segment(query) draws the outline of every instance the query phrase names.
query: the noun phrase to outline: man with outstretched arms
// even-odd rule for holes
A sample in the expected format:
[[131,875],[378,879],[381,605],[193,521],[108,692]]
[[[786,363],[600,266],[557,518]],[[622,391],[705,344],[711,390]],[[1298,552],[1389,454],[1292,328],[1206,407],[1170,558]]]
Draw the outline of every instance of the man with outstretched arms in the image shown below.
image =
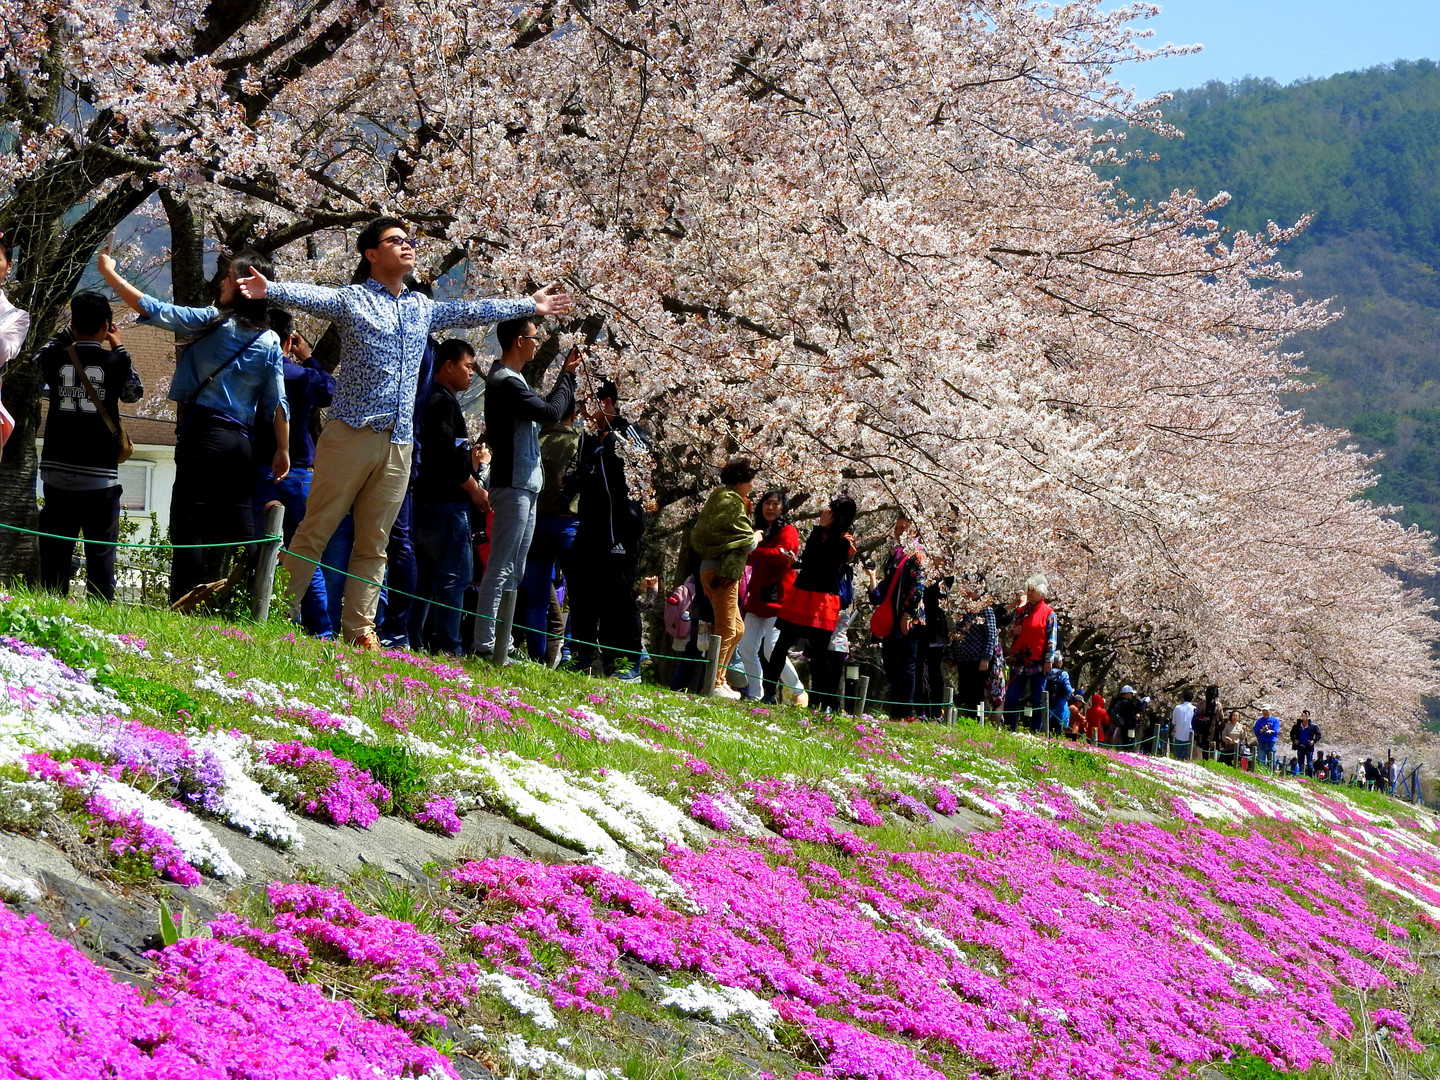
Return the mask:
[[342,628],[345,639],[370,651],[380,647],[374,623],[386,560],[386,543],[409,481],[414,405],[420,364],[429,334],[450,328],[488,325],[519,317],[561,315],[570,310],[570,298],[550,285],[527,298],[436,301],[404,284],[415,265],[417,243],[399,218],[383,217],[369,223],[357,240],[360,262],[351,285],[340,289],[293,283],[269,283],[258,273],[240,282],[245,296],[267,296],[275,303],[330,320],[339,328],[341,356],[329,418],[317,444],[313,479],[305,517],[281,561],[288,571],[292,609],[308,587],[315,565],[336,525],[354,507],[355,537],[344,594]]

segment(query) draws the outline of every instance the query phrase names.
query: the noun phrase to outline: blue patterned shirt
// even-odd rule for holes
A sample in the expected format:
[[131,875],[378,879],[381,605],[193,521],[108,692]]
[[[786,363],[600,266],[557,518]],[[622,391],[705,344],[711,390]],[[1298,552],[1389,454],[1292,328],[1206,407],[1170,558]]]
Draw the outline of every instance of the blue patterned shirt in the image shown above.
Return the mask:
[[363,283],[339,288],[293,283],[269,283],[266,294],[275,303],[327,319],[337,325],[340,336],[341,361],[336,372],[336,387],[328,415],[355,427],[369,427],[377,431],[390,431],[392,443],[411,443],[414,436],[414,406],[421,363],[429,334],[450,328],[480,326],[532,315],[536,308],[531,298],[437,301],[406,287],[398,297],[372,277]]

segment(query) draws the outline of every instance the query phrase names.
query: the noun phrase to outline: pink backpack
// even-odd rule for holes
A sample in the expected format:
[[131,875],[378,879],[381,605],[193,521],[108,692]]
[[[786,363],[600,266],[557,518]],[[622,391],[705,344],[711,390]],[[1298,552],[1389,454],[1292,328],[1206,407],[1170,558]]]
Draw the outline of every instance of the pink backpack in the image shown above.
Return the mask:
[[688,640],[691,628],[689,615],[696,597],[697,587],[695,577],[688,577],[681,583],[674,587],[667,597],[664,613],[664,624],[666,632],[671,638]]

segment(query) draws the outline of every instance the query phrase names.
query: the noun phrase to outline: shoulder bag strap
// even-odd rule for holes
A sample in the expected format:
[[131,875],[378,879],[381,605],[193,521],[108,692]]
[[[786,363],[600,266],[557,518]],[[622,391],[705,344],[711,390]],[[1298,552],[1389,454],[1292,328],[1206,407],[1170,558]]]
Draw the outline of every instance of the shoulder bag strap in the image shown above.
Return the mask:
[[66,350],[90,400],[95,406],[111,435],[117,438],[121,437],[121,430],[106,408],[88,376],[73,343]]
[[261,331],[245,343],[224,362],[202,381],[188,399],[189,403],[194,403],[209,384],[245,352],[250,346],[254,344],[265,331]]
[[898,619],[900,613],[898,609],[899,603],[897,593],[897,588],[900,583],[906,565],[910,558],[907,554],[901,558],[894,571],[882,603],[890,606]]

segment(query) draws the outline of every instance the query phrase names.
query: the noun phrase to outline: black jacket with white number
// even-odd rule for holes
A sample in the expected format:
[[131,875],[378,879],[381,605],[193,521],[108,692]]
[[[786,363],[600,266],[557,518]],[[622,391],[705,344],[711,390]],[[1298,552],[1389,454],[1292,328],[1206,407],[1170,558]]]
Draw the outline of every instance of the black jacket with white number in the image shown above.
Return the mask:
[[[56,338],[46,345],[37,358],[48,392],[48,410],[40,465],[44,483],[68,490],[98,490],[119,484],[117,469],[118,440],[97,411],[69,355],[67,338]],[[94,341],[74,342],[76,353],[112,421],[120,427],[119,403],[138,401],[144,390],[124,348],[112,350]]]

